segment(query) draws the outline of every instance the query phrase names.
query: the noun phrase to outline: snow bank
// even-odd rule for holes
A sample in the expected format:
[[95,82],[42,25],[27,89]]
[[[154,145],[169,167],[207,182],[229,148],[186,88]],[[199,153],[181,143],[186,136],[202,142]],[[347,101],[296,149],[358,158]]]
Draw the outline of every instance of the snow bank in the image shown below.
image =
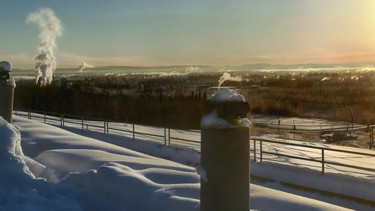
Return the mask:
[[170,161],[150,156],[121,147],[71,133],[61,129],[27,120],[20,124],[19,119],[16,118],[17,127],[22,128],[23,140],[23,145],[26,150],[33,155],[34,160],[30,159],[30,164],[34,173],[39,176],[43,176],[54,184],[42,181],[52,187],[51,195],[57,196],[62,195],[75,200],[78,207],[87,210],[199,210],[199,176],[195,173],[194,168]]
[[261,210],[302,210],[306,211],[327,210],[335,211],[340,210],[342,211],[346,210],[350,210],[343,207],[338,206],[331,204],[300,196],[260,186],[261,185],[250,184],[250,193],[251,197],[250,198],[250,204],[252,209]]
[[188,171],[189,172],[193,172],[192,168],[188,168],[185,166],[180,164],[157,158],[152,159],[143,157],[123,155],[112,153],[107,152],[102,150],[84,149],[57,149],[55,150],[49,150],[42,153],[37,156],[35,160],[45,165],[53,168],[65,174],[72,172],[76,172],[83,173],[92,169],[98,168],[100,166],[108,162],[115,162],[120,164],[125,165],[134,169],[143,169],[151,167],[149,166],[167,169]]
[[328,173],[322,174],[318,171],[300,167],[296,167],[280,164],[276,164],[268,162],[263,162],[261,163],[252,163],[251,174],[258,177],[271,179],[277,181],[317,190],[325,191],[334,194],[344,195],[370,201],[375,203],[375,198],[373,191],[375,188],[375,181],[347,175]]
[[[107,163],[95,170],[91,170],[84,174],[72,174],[65,180],[82,188],[80,194],[85,210],[104,210],[108,209],[109,204],[113,210],[199,210],[199,187],[195,184],[181,184],[165,185],[156,183],[149,179],[139,171],[134,170],[127,166],[115,163]],[[162,169],[157,170],[150,169],[142,172],[149,175],[154,171],[163,178],[165,174],[170,175],[174,182],[178,180],[184,180],[185,175],[173,172],[173,171],[166,172]],[[184,195],[180,188],[187,189],[187,186],[194,190],[195,194],[193,199],[191,193]],[[89,202],[92,200],[98,201],[94,204]],[[198,182],[197,176],[194,182]]]
[[[9,151],[6,154],[18,169],[11,176],[9,184],[3,182],[8,174],[0,171],[0,210],[156,210],[199,210],[200,191],[199,176],[193,168],[126,149],[97,140],[81,136],[31,120],[15,117],[14,123],[21,132],[24,152],[29,152],[35,155],[30,158],[23,156],[19,146],[20,135],[14,127],[5,123],[0,124],[0,137],[13,137],[14,143],[3,149],[0,144],[0,152]],[[345,210],[341,207],[320,201],[318,196],[315,200],[293,194],[262,187],[258,184],[251,184],[250,203],[252,209],[267,210]],[[45,172],[47,168],[51,172],[59,172],[63,175],[67,174],[61,181],[61,177],[54,183],[49,183],[42,179],[35,179],[25,165],[25,161],[35,172]],[[283,177],[283,167],[277,168],[273,171],[265,169],[256,163],[252,165],[252,173]],[[7,162],[3,157],[0,157],[0,166]],[[297,177],[291,173],[288,177],[292,180]],[[114,137],[102,135],[97,137],[106,137],[110,140]],[[311,183],[315,184],[315,180],[308,178]],[[42,163],[32,160],[36,158]],[[361,206],[356,207],[364,211]]]
[[[101,132],[89,131],[83,131],[80,129],[66,128],[66,130],[48,125],[39,123],[33,120],[30,120],[14,116],[13,123],[18,127],[23,129],[20,130],[23,138],[22,145],[25,154],[34,157],[45,151],[56,149],[96,149],[116,154],[125,155],[129,155],[152,158],[158,157],[167,158],[174,161],[195,166],[200,162],[200,156],[198,152],[187,147],[179,146],[180,150],[170,146],[161,146],[159,143],[150,141],[150,137],[138,135],[136,137],[136,141],[133,141],[132,136],[128,137],[124,137],[123,135],[116,135],[112,131],[110,135],[106,135]],[[143,131],[146,133],[152,133],[155,131]],[[47,131],[42,133],[38,131]],[[137,151],[141,151],[143,153],[135,152]],[[69,133],[67,130],[73,131]]]
[[62,196],[55,193],[54,189],[54,185],[51,184],[42,179],[35,179],[33,174],[29,170],[25,162],[20,143],[21,139],[20,133],[11,125],[7,123],[4,119],[0,117],[0,135],[1,139],[0,152],[0,164],[1,168],[0,175],[0,210],[52,210],[56,209],[67,210],[81,210],[77,203],[72,200],[69,200]]

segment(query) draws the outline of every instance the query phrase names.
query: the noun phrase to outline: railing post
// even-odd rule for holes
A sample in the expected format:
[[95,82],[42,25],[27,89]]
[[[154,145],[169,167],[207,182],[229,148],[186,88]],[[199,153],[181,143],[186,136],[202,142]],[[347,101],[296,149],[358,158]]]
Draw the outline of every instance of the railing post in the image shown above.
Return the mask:
[[32,111],[28,110],[28,118],[31,119],[31,112]]
[[167,146],[167,138],[166,133],[167,135],[166,131],[166,127],[164,127],[164,138],[165,146]]
[[106,124],[105,120],[103,120],[104,128],[103,126],[104,132],[105,135],[106,133]]
[[60,118],[60,124],[62,128],[63,126],[63,117],[61,113]]
[[171,144],[170,132],[170,128],[168,128],[168,135],[169,147]]
[[256,141],[254,138],[253,142],[254,148],[253,146],[254,150],[254,162],[256,162]]
[[133,142],[135,139],[135,124],[133,122]]
[[260,140],[260,162],[262,162],[262,140]]
[[46,123],[46,113],[44,113],[44,123]]
[[371,149],[371,145],[372,145],[371,141],[372,139],[372,135],[370,131],[369,136],[369,149]]
[[325,170],[324,167],[324,149],[322,149],[322,173],[321,174],[323,175]]
[[374,142],[374,135],[373,124],[372,126],[371,132],[372,136],[371,143],[370,147],[371,145],[370,149],[372,149],[372,146]]
[[106,122],[107,126],[107,136],[109,133],[109,125],[108,121]]

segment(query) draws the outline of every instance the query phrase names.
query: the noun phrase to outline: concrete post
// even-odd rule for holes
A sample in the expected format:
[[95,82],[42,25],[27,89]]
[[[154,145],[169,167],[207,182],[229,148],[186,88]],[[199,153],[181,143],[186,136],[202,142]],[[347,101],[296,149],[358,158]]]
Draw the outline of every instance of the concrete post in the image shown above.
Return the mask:
[[249,109],[249,104],[245,102],[242,95],[239,101],[226,101],[228,95],[239,97],[232,91],[226,89],[224,90],[218,90],[211,99],[204,104],[205,109],[208,114],[202,118],[201,125],[202,130],[201,135],[201,168],[199,174],[201,174],[200,207],[200,211],[226,211],[230,210],[245,211],[249,210],[250,154],[250,137],[248,125],[241,123],[247,116]]
[[230,210],[243,211],[249,211],[249,180],[250,176],[249,161],[249,128],[245,127],[237,127],[239,128],[221,129],[206,129],[202,130],[201,145],[201,164],[207,175],[207,182],[202,177],[201,182],[201,200],[200,209],[203,211],[225,211]]
[[10,123],[12,123],[12,118],[13,104],[14,94],[14,90],[13,86],[5,85],[0,84],[0,116],[1,116],[7,121]]
[[14,80],[10,75],[11,69],[11,64],[8,62],[0,62],[0,114],[4,119],[10,123],[12,123],[13,102],[14,96],[15,81]]

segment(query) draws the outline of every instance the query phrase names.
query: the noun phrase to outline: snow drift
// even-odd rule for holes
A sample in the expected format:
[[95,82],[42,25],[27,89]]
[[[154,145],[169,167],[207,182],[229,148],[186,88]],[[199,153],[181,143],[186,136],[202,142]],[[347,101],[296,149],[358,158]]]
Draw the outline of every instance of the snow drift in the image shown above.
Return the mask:
[[[0,118],[0,135],[2,143],[0,147],[0,163],[4,168],[0,173],[0,210],[158,210],[199,210],[200,188],[199,177],[192,167],[161,159],[103,142],[97,139],[89,138],[68,132],[62,129],[15,116],[14,123],[18,130]],[[324,202],[318,200],[323,196],[312,199],[264,187],[264,181],[257,184],[251,183],[251,193],[250,204],[252,209],[267,210],[345,210],[345,208]],[[369,209],[368,207],[354,204],[355,208],[359,210]],[[54,181],[38,178],[42,176],[54,178]],[[22,150],[20,143],[22,137]]]
[[[184,168],[179,164],[158,159],[128,150],[125,155],[120,156],[116,154],[99,150],[75,149],[64,149],[46,150],[36,157],[44,163],[48,164],[48,168],[43,164],[24,156],[21,147],[21,135],[15,127],[7,123],[4,119],[0,118],[0,136],[4,138],[0,147],[0,164],[3,168],[0,172],[0,210],[7,210],[109,210],[177,210],[194,210],[199,209],[199,176],[194,173],[194,169],[188,167]],[[49,178],[57,178],[56,175],[66,175],[65,177],[52,183],[41,178],[37,179],[32,172],[36,174],[43,175]],[[65,148],[59,144],[54,146]],[[67,145],[75,145],[71,143],[67,142]],[[106,161],[113,160],[119,163]],[[112,146],[116,152],[116,146]],[[110,145],[105,145],[108,149]]]

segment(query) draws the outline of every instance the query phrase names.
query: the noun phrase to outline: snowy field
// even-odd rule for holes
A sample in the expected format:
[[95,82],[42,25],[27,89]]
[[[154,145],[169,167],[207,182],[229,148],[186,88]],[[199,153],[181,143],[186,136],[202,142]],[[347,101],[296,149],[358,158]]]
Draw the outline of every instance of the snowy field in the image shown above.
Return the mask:
[[[1,187],[0,192],[0,210],[164,210],[199,210],[199,176],[194,168],[199,162],[199,154],[195,149],[178,148],[171,146],[166,146],[147,140],[148,135],[138,135],[134,142],[131,137],[115,135],[105,135],[101,132],[82,130],[75,128],[69,128],[72,132],[53,126],[15,116],[13,126],[0,119],[0,133],[4,143],[1,147],[1,162],[4,169],[0,174]],[[262,210],[343,210],[347,208],[357,210],[370,210],[375,208],[365,202],[348,197],[351,193],[360,192],[364,195],[371,193],[374,188],[373,182],[368,179],[363,179],[331,173],[322,175],[317,171],[272,163],[251,163],[251,174],[258,177],[251,181],[250,205],[251,209]],[[291,183],[284,180],[296,180],[307,186],[318,185],[339,190],[347,195],[342,195],[302,189],[289,186],[278,181]],[[121,146],[106,142],[110,140],[120,142]],[[143,154],[142,150],[155,156]],[[354,183],[350,186],[344,183]],[[79,132],[86,136],[77,134]],[[157,158],[168,158],[169,160]]]
[[[366,129],[368,125],[363,125],[354,123],[352,124],[347,122],[337,121],[333,121],[322,119],[309,118],[287,117],[280,117],[276,115],[255,114],[252,118],[254,123],[260,126],[266,126],[270,128],[284,130],[293,130],[294,126],[296,126],[296,130],[301,131],[311,132],[318,131],[333,131],[346,130],[344,129],[351,130],[357,130]],[[278,123],[280,119],[280,124]]]

